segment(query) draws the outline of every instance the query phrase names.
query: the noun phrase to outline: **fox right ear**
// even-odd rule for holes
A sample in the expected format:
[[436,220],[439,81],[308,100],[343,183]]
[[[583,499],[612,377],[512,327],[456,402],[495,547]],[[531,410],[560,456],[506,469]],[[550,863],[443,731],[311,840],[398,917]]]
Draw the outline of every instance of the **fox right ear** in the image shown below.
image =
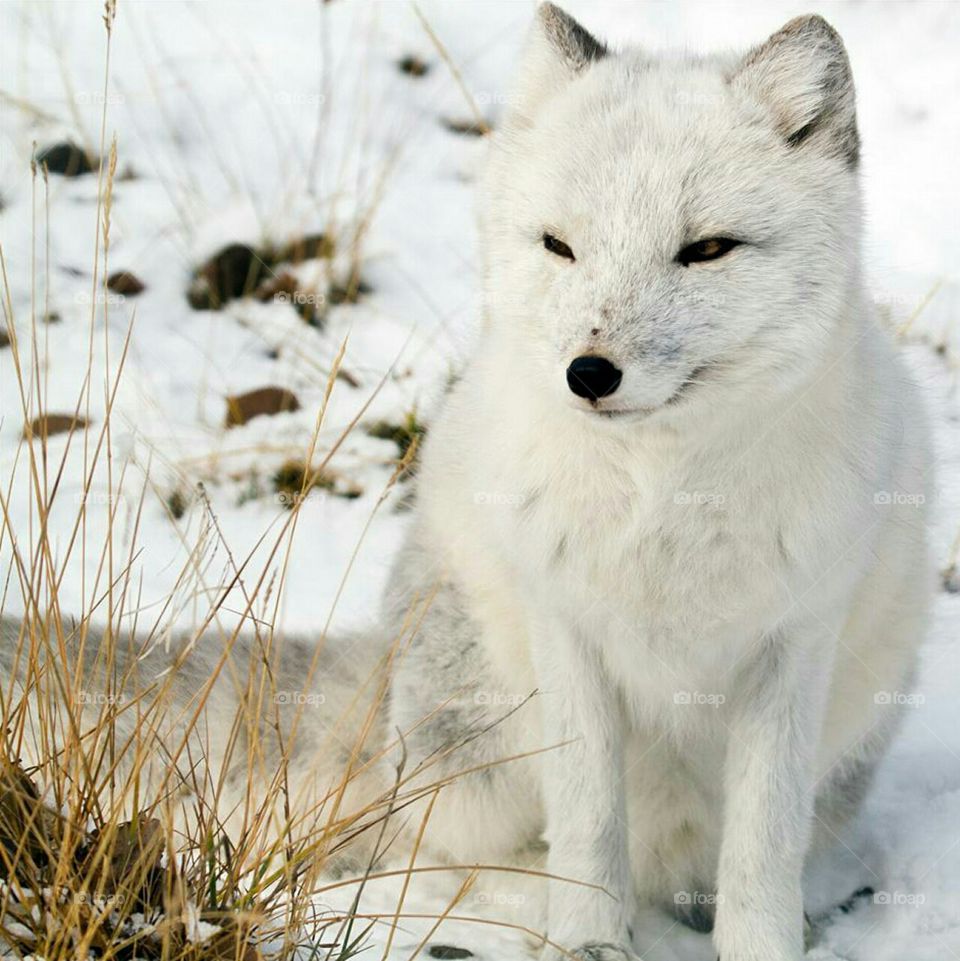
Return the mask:
[[523,54],[510,115],[513,120],[523,123],[531,123],[541,104],[564,87],[576,76],[608,53],[607,48],[567,13],[551,2],[545,2],[540,5]]
[[824,19],[815,14],[792,20],[760,46],[750,51],[730,79],[734,89],[764,105],[780,133],[791,146],[797,146],[807,141],[818,142],[840,157],[852,168],[857,167],[859,148],[856,119],[854,86],[849,61],[841,38]]

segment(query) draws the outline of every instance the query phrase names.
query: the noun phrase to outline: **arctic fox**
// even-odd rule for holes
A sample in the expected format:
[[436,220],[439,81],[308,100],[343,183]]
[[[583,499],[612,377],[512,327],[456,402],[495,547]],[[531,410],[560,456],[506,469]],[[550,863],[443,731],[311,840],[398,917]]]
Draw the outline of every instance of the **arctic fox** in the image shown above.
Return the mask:
[[804,952],[801,870],[813,842],[830,839],[857,808],[897,722],[897,696],[911,686],[930,590],[923,505],[930,475],[924,414],[890,342],[877,326],[862,285],[858,131],[851,68],[840,36],[819,16],[798,17],[745,55],[697,57],[611,50],[549,2],[540,7],[522,62],[513,106],[493,139],[481,206],[485,320],[476,353],[424,445],[415,527],[397,564],[392,596],[399,614],[415,595],[434,599],[391,684],[391,722],[403,731],[430,714],[405,745],[417,757],[502,717],[502,722],[466,743],[455,764],[467,767],[558,746],[534,757],[489,768],[446,789],[428,825],[431,843],[463,862],[496,860],[543,834],[550,873],[595,886],[550,882],[548,939],[591,961],[628,958],[636,903],[660,904],[712,934],[722,961],[796,961]]
[[[699,57],[611,51],[559,8],[539,7],[508,114],[493,137],[482,206],[485,318],[476,352],[424,443],[414,518],[385,599],[382,637],[410,637],[391,663],[386,731],[401,730],[409,765],[434,758],[428,777],[451,779],[435,799],[423,844],[435,855],[460,864],[506,862],[545,839],[549,875],[581,882],[549,881],[548,952],[569,951],[585,961],[620,961],[633,957],[638,905],[662,907],[712,936],[723,961],[797,961],[805,951],[801,874],[808,853],[855,813],[892,733],[914,672],[930,589],[923,506],[930,472],[924,413],[890,342],[877,326],[862,286],[858,137],[850,66],[839,35],[819,16],[799,17],[746,54]],[[309,646],[294,644],[285,677],[308,676]],[[208,677],[201,643],[186,680]],[[353,664],[337,688],[342,695],[363,673]],[[303,750],[296,775],[320,779]],[[354,651],[378,658],[389,645],[370,643]],[[17,626],[7,622],[2,654],[11,650]],[[207,729],[211,751],[227,732]],[[249,772],[232,772],[242,795]]]

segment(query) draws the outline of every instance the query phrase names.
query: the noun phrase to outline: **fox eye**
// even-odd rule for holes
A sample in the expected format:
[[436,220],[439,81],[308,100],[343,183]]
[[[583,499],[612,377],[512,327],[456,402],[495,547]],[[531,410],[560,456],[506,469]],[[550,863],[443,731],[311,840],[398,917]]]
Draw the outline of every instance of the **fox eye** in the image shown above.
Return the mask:
[[543,246],[548,251],[560,257],[573,261],[576,259],[572,250],[568,245],[554,236],[545,232],[542,237]]
[[717,237],[704,239],[684,247],[676,256],[675,260],[684,266],[688,266],[692,263],[697,263],[719,259],[742,243],[733,238]]

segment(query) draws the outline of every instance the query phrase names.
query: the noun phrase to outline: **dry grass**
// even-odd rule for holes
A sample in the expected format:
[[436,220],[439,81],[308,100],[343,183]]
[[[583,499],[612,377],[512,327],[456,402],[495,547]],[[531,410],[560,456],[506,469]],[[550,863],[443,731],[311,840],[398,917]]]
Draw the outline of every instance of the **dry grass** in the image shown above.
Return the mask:
[[[233,587],[241,586],[245,606],[240,624],[257,639],[241,676],[235,716],[216,719],[230,734],[222,757],[212,758],[205,749],[203,718],[219,676],[238,667],[230,657],[241,635],[238,627],[213,638],[222,654],[184,712],[171,695],[181,658],[163,675],[143,678],[135,657],[164,642],[175,605],[172,596],[152,624],[142,624],[134,575],[138,546],[136,534],[148,487],[139,490],[128,549],[118,556],[115,533],[126,477],[113,473],[109,414],[123,370],[123,355],[110,367],[105,418],[79,417],[89,407],[95,349],[91,332],[90,366],[57,459],[45,433],[26,432],[20,442],[16,468],[0,493],[0,545],[14,560],[0,606],[15,592],[24,615],[5,622],[0,693],[0,937],[17,956],[165,959],[290,956],[309,938],[311,956],[346,959],[356,952],[377,919],[354,909],[313,918],[313,906],[331,883],[325,872],[334,860],[362,842],[368,876],[395,832],[390,815],[440,786],[406,790],[413,775],[398,771],[395,785],[351,808],[348,788],[393,745],[368,746],[385,692],[385,671],[372,676],[365,707],[347,763],[319,798],[305,805],[287,777],[300,717],[282,731],[271,710],[276,701],[275,665],[281,644],[271,628],[304,493],[321,480],[342,438],[320,457],[316,449],[325,403],[306,451],[300,489],[273,538],[263,570],[251,570],[251,559],[232,559],[233,576],[211,593],[204,584],[196,546],[177,580],[181,591],[212,598],[195,637],[218,632],[217,615]],[[29,346],[19,342],[9,289],[5,282],[5,313],[25,423],[45,413],[45,390],[36,330]],[[54,542],[51,518],[72,449],[82,448],[84,483],[66,542]],[[63,610],[59,594],[69,566],[76,556],[98,558],[96,579],[83,593],[91,600],[84,610]],[[227,806],[224,772],[238,764],[252,772],[241,810]],[[9,505],[15,484],[29,487],[31,516],[26,529],[14,523]],[[108,260],[111,166],[105,174],[101,251]],[[96,544],[86,522],[91,509],[107,509],[106,535]],[[94,477],[106,477],[107,493],[90,506]],[[209,520],[204,537],[220,537],[215,515],[204,497]],[[175,738],[170,736],[173,711],[180,711]],[[381,920],[396,925],[400,908]],[[337,376],[335,368],[328,382],[327,401]],[[261,776],[269,754],[271,775]],[[279,758],[269,753],[279,739]]]
[[[108,312],[110,299],[91,297],[88,369],[71,418],[56,448],[46,435],[46,386],[42,336],[33,321],[29,344],[18,339],[4,251],[0,248],[6,324],[24,422],[42,425],[22,435],[14,470],[0,491],[0,546],[13,560],[0,605],[17,593],[23,615],[5,620],[0,678],[0,940],[14,955],[61,959],[83,957],[176,959],[287,957],[299,952],[345,960],[357,952],[375,923],[397,925],[402,906],[382,917],[361,913],[359,897],[348,911],[314,916],[314,904],[332,886],[327,869],[353,847],[364,851],[359,881],[367,879],[397,830],[391,816],[443,785],[409,787],[418,772],[397,771],[395,784],[350,806],[350,786],[396,745],[370,745],[385,691],[386,671],[371,676],[347,761],[319,797],[305,804],[288,777],[300,716],[282,730],[272,707],[277,701],[274,669],[281,645],[272,628],[304,493],[327,476],[329,461],[367,407],[321,456],[316,447],[343,354],[337,357],[304,459],[307,464],[284,518],[272,534],[265,564],[253,571],[251,558],[233,559],[204,494],[208,523],[179,575],[176,590],[150,625],[142,622],[136,585],[137,534],[149,483],[136,494],[126,550],[117,551],[118,508],[129,482],[112,457],[111,414],[127,352],[114,359],[94,341],[98,311]],[[212,634],[222,654],[185,709],[173,699],[174,680],[193,643],[165,674],[144,677],[137,658],[167,641],[177,593],[211,598],[194,638]],[[235,717],[216,717],[228,734],[222,756],[212,758],[205,740],[203,717],[220,675],[240,669]],[[115,145],[102,175],[96,274],[104,285],[108,271],[111,198],[117,158]],[[254,656],[239,666],[231,658],[242,629],[221,630],[216,616],[235,587],[243,594],[242,628],[254,638]],[[82,462],[84,487],[63,544],[64,520],[51,521],[71,455]],[[96,557],[96,578],[82,592],[90,601],[80,610],[63,610],[60,593],[71,562]],[[231,559],[232,577],[213,591],[203,581],[203,541],[218,538]],[[240,809],[226,801],[225,772],[238,764],[252,773]],[[95,358],[106,354],[105,416],[91,416]],[[26,526],[14,522],[10,501],[18,483],[29,489],[30,517]],[[103,542],[97,543],[88,522],[91,510],[107,510]],[[392,487],[414,453],[413,444],[387,485]],[[107,488],[91,498],[95,478]]]
[[[111,358],[109,338],[98,343],[97,329],[107,330],[109,261],[112,196],[118,153],[114,142],[99,173],[87,374],[56,450],[48,440],[46,346],[33,303],[29,326],[16,317],[2,248],[3,313],[24,423],[37,425],[21,438],[14,469],[0,490],[0,549],[14,560],[0,596],[0,613],[14,594],[23,615],[5,621],[0,700],[0,947],[22,957],[123,959],[254,958],[262,955],[291,956],[309,936],[309,955],[345,959],[355,954],[375,919],[354,917],[358,909],[311,917],[330,860],[369,833],[367,874],[388,837],[388,815],[397,803],[395,788],[353,810],[344,803],[383,698],[383,681],[379,679],[349,761],[324,795],[306,807],[294,796],[287,774],[295,737],[291,734],[260,791],[251,782],[241,811],[224,811],[224,772],[235,762],[249,766],[267,753],[263,731],[269,730],[274,637],[271,627],[301,500],[297,499],[276,533],[261,572],[250,572],[250,558],[234,563],[233,577],[217,591],[207,590],[196,544],[177,581],[182,591],[212,598],[196,636],[213,630],[229,589],[243,583],[245,627],[258,637],[260,657],[250,659],[241,687],[246,693],[234,718],[217,718],[230,731],[225,756],[214,761],[205,754],[200,723],[219,674],[226,669],[240,629],[221,633],[223,655],[170,738],[174,670],[143,682],[132,657],[165,640],[167,622],[177,613],[172,596],[151,625],[142,624],[135,578],[139,523],[150,484],[136,493],[123,556],[117,550],[118,507],[130,482],[114,465],[111,415],[127,352]],[[82,461],[83,490],[63,541],[64,520],[50,520],[72,459]],[[83,583],[84,609],[63,610],[62,585],[72,562],[97,557],[95,581]],[[314,457],[323,409],[306,454],[316,473],[302,478],[304,491],[321,477],[339,442],[322,457]],[[29,491],[30,521],[17,525],[10,514],[13,491],[24,483]],[[91,510],[107,511],[106,535],[97,544],[88,523]],[[103,387],[105,416],[91,417],[93,392]],[[106,79],[115,6],[107,2],[104,18],[108,39]],[[34,167],[34,190],[47,190],[47,171]],[[208,503],[209,520],[199,541],[220,534]],[[95,383],[96,359],[108,371],[103,385]],[[107,489],[91,500],[95,476]],[[104,156],[106,106],[98,154]],[[326,401],[337,376],[330,373]],[[267,574],[279,564],[279,579]]]
[[[177,669],[144,680],[125,651],[144,651],[165,639],[163,619],[137,632],[130,579],[132,556],[113,569],[106,545],[101,556],[109,584],[92,607],[71,617],[57,599],[64,568],[55,563],[47,524],[57,485],[36,501],[35,528],[28,547],[16,536],[3,495],[3,538],[11,542],[26,614],[4,638],[9,669],[0,689],[0,938],[18,957],[122,959],[281,958],[301,956],[347,959],[360,950],[375,924],[388,926],[388,945],[405,914],[403,908],[411,878],[422,870],[416,859],[437,796],[454,778],[424,779],[423,774],[450,755],[444,751],[408,771],[401,762],[392,785],[351,804],[350,786],[399,745],[373,742],[389,670],[378,670],[371,678],[364,709],[349,758],[319,798],[306,804],[289,777],[300,715],[286,729],[279,758],[270,760],[271,777],[261,776],[279,725],[270,712],[276,698],[274,634],[256,612],[280,586],[262,574],[246,597],[246,623],[261,642],[246,665],[234,717],[217,716],[217,725],[231,732],[222,759],[207,751],[202,720],[219,675],[237,667],[230,659],[239,631],[216,637],[224,652],[184,712],[171,696]],[[405,868],[382,872],[378,862],[397,834],[396,816],[427,800]],[[382,875],[404,877],[395,909],[378,915],[362,909],[363,884]],[[348,909],[316,916],[314,906],[328,894],[358,881],[358,894]],[[252,773],[240,806],[228,797],[224,772],[239,764]],[[356,878],[332,880],[328,868],[355,849],[364,857]],[[23,441],[25,459],[39,496],[42,450],[40,441]],[[448,906],[436,915],[430,934],[468,893],[482,866],[473,866]],[[295,500],[270,557],[278,555],[295,522],[301,500]],[[197,637],[211,627],[229,584],[211,606]],[[414,633],[430,599],[411,614],[406,639]],[[170,738],[170,714],[180,710],[179,736]],[[104,634],[93,633],[91,620],[106,618]],[[387,653],[387,661],[401,654],[404,638]],[[414,444],[393,477],[405,471]],[[247,562],[235,565],[238,580]]]
[[[233,718],[218,718],[232,733],[223,759],[208,760],[198,735],[207,700],[239,636],[239,629],[221,636],[223,655],[178,727],[180,738],[168,737],[174,671],[143,683],[127,653],[132,645],[139,652],[164,639],[173,598],[150,626],[141,623],[134,575],[139,522],[148,486],[139,491],[128,549],[119,557],[114,534],[126,478],[113,470],[110,411],[123,370],[123,356],[107,362],[106,415],[97,421],[90,416],[96,306],[91,308],[89,370],[57,459],[44,431],[24,434],[14,470],[0,493],[0,545],[13,560],[2,601],[17,592],[23,617],[7,621],[0,681],[0,936],[15,955],[49,958],[253,958],[265,952],[289,956],[300,943],[328,860],[365,831],[382,832],[394,795],[369,798],[362,810],[349,810],[341,803],[357,771],[350,762],[325,796],[306,810],[294,796],[286,776],[293,739],[282,748],[275,774],[258,794],[251,785],[242,812],[223,812],[223,770],[266,754],[260,720],[270,720],[273,631],[262,626],[282,585],[266,575],[284,556],[296,527],[297,503],[275,535],[267,564],[244,590],[246,625],[262,638],[261,657],[250,659],[242,686],[248,695]],[[46,396],[40,337],[34,324],[29,345],[19,342],[2,249],[4,312],[25,424],[43,419]],[[330,957],[349,958],[370,926],[347,916],[327,916],[311,931],[311,944]],[[83,486],[66,542],[54,543],[51,518],[71,455],[82,450]],[[96,581],[85,585],[86,609],[63,611],[59,595],[69,566],[76,556],[98,558]],[[98,250],[103,257],[98,276],[107,277],[111,191],[116,149],[103,180]],[[213,595],[198,634],[211,631],[230,588],[251,574],[248,559],[234,564],[234,577]],[[28,485],[31,515],[26,529],[13,523],[10,498],[17,483]],[[104,542],[95,543],[87,525],[89,510],[108,511]],[[360,756],[383,695],[377,690],[354,750]],[[193,551],[178,580],[185,590],[203,576]],[[107,494],[90,501],[94,477],[106,478]],[[193,800],[187,812],[181,799],[186,791]],[[102,635],[91,630],[94,621],[105,624]],[[155,776],[158,756],[166,775]]]

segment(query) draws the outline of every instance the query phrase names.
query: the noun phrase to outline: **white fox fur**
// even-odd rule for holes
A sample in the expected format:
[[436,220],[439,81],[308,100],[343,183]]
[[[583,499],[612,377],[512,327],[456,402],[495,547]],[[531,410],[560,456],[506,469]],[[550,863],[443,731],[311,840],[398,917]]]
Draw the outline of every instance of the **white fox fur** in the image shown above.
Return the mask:
[[[397,658],[389,695],[389,729],[404,731],[409,769],[425,758],[439,759],[424,778],[482,767],[442,789],[424,840],[433,855],[463,863],[506,861],[544,837],[549,873],[595,885],[549,884],[549,939],[591,961],[631,957],[636,905],[663,906],[697,929],[711,929],[722,961],[796,961],[803,955],[802,867],[814,840],[826,840],[855,812],[896,723],[899,701],[911,683],[930,590],[923,505],[930,478],[926,430],[918,399],[888,339],[875,324],[861,281],[861,213],[853,84],[841,40],[821,18],[799,18],[746,55],[695,57],[609,51],[555,6],[541,6],[521,66],[514,106],[493,138],[482,202],[485,313],[476,353],[428,434],[417,481],[416,513],[385,602],[383,637],[394,635],[414,604],[430,600],[406,651]],[[623,375],[616,392],[586,400],[567,387],[567,365],[582,355],[607,358]],[[684,265],[679,251],[710,237],[741,241],[723,256]],[[297,776],[314,777],[310,750],[301,753]],[[544,233],[563,241],[571,257],[544,248]]]
[[[440,583],[437,599],[393,682],[392,722],[403,730],[443,702],[446,709],[411,739],[422,753],[508,713],[498,728],[466,745],[477,762],[563,744],[533,760],[504,765],[450,787],[431,819],[429,838],[457,860],[496,860],[545,832],[549,872],[590,882],[613,894],[557,882],[550,889],[548,937],[590,959],[629,956],[634,898],[665,905],[699,928],[711,927],[722,961],[796,961],[803,953],[802,867],[814,834],[827,838],[855,810],[895,723],[897,697],[911,682],[931,584],[924,540],[929,465],[924,415],[891,344],[877,326],[860,282],[861,211],[853,85],[842,41],[820,17],[799,18],[745,56],[649,56],[635,49],[612,54],[559,9],[542,5],[521,66],[516,105],[494,138],[481,208],[486,271],[484,328],[475,355],[424,446],[416,527],[396,570],[397,604]],[[567,386],[565,368],[580,355],[604,356],[623,372],[619,390],[598,401],[576,397]],[[725,257],[684,267],[676,255],[689,244],[712,236],[742,240]],[[545,232],[565,242],[574,259],[544,249]],[[535,689],[535,701],[510,714]]]

